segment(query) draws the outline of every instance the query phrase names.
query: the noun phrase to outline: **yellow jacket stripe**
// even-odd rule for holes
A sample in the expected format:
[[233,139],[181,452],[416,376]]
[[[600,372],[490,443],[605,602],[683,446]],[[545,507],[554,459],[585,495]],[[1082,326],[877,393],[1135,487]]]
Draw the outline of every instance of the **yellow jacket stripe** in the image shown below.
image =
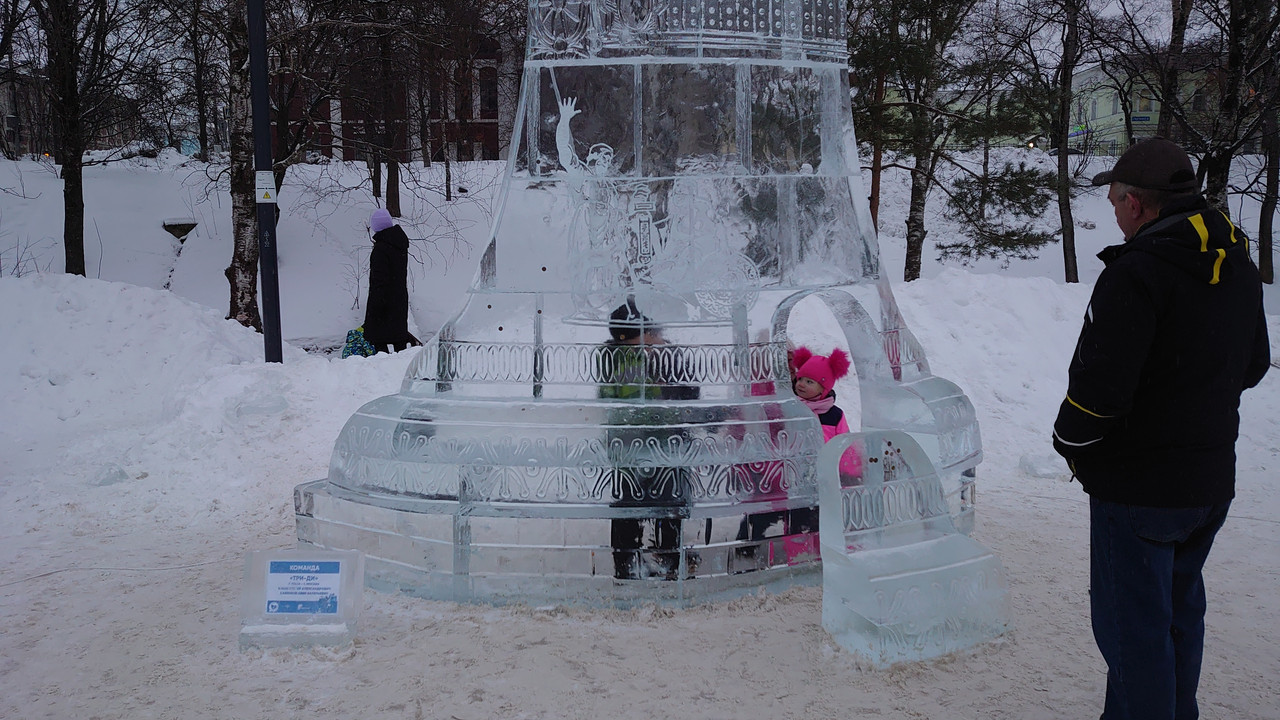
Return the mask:
[[1196,214],[1189,217],[1188,220],[1194,228],[1200,240],[1200,252],[1208,252],[1207,242],[1209,237],[1208,229],[1201,214]]
[[1094,417],[1101,418],[1113,417],[1111,416],[1099,414],[1084,407],[1075,401],[1068,395],[1066,399],[1068,403],[1085,413]]

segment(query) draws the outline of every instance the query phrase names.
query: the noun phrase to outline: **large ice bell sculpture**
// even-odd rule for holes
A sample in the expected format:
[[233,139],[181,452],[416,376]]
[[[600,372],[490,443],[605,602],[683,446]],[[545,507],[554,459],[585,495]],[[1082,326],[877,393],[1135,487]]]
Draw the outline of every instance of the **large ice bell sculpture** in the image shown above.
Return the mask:
[[614,604],[699,601],[819,579],[817,528],[819,424],[790,388],[787,330],[796,303],[828,308],[840,322],[857,377],[863,430],[900,430],[915,439],[931,461],[943,514],[963,533],[973,525],[974,478],[982,450],[972,405],[955,384],[931,375],[923,351],[904,325],[882,270],[861,184],[850,108],[842,0],[530,0],[527,53],[515,136],[489,244],[465,305],[412,361],[399,393],[369,402],[351,418],[335,442],[328,479],[300,485],[295,494],[299,540],[308,545],[364,551],[370,586],[457,601]]

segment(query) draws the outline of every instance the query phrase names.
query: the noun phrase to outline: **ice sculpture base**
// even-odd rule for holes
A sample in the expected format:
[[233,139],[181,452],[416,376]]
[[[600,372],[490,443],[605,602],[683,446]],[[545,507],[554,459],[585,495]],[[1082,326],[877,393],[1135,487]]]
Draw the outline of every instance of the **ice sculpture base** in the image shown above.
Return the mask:
[[[758,541],[687,542],[678,551],[679,571],[671,580],[655,571],[638,578],[621,580],[614,577],[612,550],[607,544],[609,519],[600,517],[554,518],[480,516],[458,511],[457,501],[417,499],[357,493],[322,480],[296,486],[294,496],[299,544],[322,549],[356,549],[364,553],[366,588],[438,600],[506,605],[570,605],[592,607],[628,607],[651,603],[680,607],[736,598],[763,590],[775,593],[800,585],[818,585],[821,569],[816,553],[796,553],[796,547],[816,547],[816,535],[775,536]],[[719,537],[735,527],[742,513],[711,516]],[[708,516],[685,518],[686,536],[701,535]],[[643,569],[661,566],[653,551],[640,551],[638,561]]]

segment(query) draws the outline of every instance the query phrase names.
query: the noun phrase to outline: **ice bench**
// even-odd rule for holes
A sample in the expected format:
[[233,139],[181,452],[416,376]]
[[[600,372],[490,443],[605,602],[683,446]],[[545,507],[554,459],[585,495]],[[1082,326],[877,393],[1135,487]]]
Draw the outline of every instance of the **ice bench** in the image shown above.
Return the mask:
[[[1007,586],[1000,560],[981,544],[957,530],[949,514],[935,467],[918,442],[902,431],[870,431],[836,436],[819,453],[820,540],[823,571],[823,626],[841,647],[877,667],[931,658],[964,649],[1004,634],[1011,628]],[[849,446],[856,446],[863,462],[862,477],[857,485],[842,487],[837,469],[840,457]]]

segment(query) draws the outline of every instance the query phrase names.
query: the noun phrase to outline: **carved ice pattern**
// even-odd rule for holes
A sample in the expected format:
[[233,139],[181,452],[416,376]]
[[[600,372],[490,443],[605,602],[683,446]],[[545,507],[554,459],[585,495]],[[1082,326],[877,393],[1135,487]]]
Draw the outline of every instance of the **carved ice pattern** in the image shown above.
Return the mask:
[[592,3],[587,0],[535,0],[531,3],[528,27],[530,37],[529,60],[586,58],[613,51],[645,52],[656,45],[672,49],[715,50],[719,44],[739,54],[777,50],[785,43],[799,45],[810,55],[842,61],[840,51],[847,53],[844,16],[838,0],[602,0]]
[[[952,577],[947,583],[935,582],[903,588],[892,591],[876,591],[875,595],[881,614],[879,619],[883,645],[891,647],[942,648],[944,652],[969,645],[968,634],[971,630],[965,625],[987,621],[985,617],[970,617],[955,610],[966,608],[979,608],[997,587],[1002,587],[998,571],[993,571],[989,565],[971,572]],[[926,623],[919,623],[918,619],[926,619]]]
[[[608,384],[613,378],[606,372],[629,350],[623,347],[587,344],[481,343],[437,341],[426,345],[408,372],[414,380],[452,382],[468,381],[587,385]],[[787,381],[785,343],[750,346],[745,354],[735,345],[682,345],[670,344],[646,347],[646,358],[656,366],[670,369],[669,384],[697,384],[701,386]]]
[[746,498],[793,493],[813,494],[817,481],[809,470],[820,445],[812,434],[781,432],[746,433],[742,439],[721,436],[671,437],[660,443],[654,438],[627,442],[594,438],[572,443],[562,437],[553,444],[545,442],[427,437],[404,430],[394,432],[351,424],[335,442],[330,479],[364,489],[416,497],[457,498],[459,476],[469,481],[468,498],[476,501],[605,502],[619,498],[622,484],[631,483],[636,494],[649,500],[661,497],[663,483],[677,483],[672,495],[678,499]]
[[945,515],[949,511],[936,478],[918,479],[912,478],[878,486],[853,488],[843,493],[843,516],[846,533]]

